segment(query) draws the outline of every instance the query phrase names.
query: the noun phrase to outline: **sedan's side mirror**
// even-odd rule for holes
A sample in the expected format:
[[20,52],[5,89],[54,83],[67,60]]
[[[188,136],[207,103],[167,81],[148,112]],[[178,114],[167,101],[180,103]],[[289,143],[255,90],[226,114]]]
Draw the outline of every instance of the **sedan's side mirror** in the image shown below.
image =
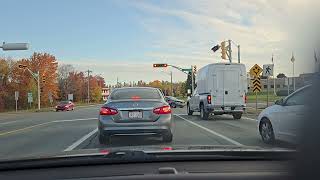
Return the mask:
[[284,100],[282,99],[278,99],[280,100],[276,100],[275,103],[277,105],[281,105],[282,106],[284,102]]

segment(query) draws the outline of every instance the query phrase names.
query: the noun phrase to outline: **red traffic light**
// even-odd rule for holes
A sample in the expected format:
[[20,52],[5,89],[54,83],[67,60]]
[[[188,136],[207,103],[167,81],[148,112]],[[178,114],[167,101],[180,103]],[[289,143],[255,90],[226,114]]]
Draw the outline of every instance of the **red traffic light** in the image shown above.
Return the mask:
[[153,64],[153,67],[167,67],[169,65],[167,64]]
[[19,63],[18,68],[23,69],[27,67],[26,65],[20,64]]

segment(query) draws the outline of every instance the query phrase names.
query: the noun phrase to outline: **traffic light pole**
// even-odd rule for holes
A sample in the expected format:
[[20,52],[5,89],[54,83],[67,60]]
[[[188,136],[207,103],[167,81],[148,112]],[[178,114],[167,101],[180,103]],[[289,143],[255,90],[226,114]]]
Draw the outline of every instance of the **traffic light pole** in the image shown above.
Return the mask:
[[232,63],[232,53],[231,44],[231,40],[228,40],[228,48],[229,46],[228,51],[229,55],[228,53],[230,63]]
[[171,70],[170,74],[171,78],[170,76],[171,80],[171,96],[174,96],[173,91],[173,75]]
[[38,69],[37,74],[33,73],[29,68],[25,66],[25,67],[22,68],[26,68],[28,71],[33,77],[37,82],[37,86],[38,100],[38,110],[42,109],[41,108],[41,96],[40,92],[41,94],[40,87],[40,73]]
[[191,73],[192,87],[192,95],[194,92],[194,76],[193,67],[191,64]]

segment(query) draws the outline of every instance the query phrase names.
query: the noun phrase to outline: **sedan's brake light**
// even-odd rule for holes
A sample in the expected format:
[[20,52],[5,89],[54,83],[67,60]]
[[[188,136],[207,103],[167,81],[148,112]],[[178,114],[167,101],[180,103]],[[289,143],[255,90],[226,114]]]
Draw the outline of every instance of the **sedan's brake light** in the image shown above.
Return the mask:
[[119,112],[115,109],[110,108],[106,107],[101,107],[100,110],[100,115],[114,115],[118,113]]
[[153,113],[158,114],[170,114],[171,113],[171,109],[170,106],[166,105],[165,106],[159,107],[154,109],[153,112]]

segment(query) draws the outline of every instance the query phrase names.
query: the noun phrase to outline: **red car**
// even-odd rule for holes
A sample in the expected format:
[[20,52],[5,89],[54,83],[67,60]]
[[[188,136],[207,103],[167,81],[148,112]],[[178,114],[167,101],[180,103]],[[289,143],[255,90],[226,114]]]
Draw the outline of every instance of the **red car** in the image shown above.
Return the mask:
[[74,104],[72,101],[62,101],[60,102],[59,103],[55,108],[57,112],[58,111],[60,110],[63,111],[67,110],[66,111],[74,110],[75,105]]

